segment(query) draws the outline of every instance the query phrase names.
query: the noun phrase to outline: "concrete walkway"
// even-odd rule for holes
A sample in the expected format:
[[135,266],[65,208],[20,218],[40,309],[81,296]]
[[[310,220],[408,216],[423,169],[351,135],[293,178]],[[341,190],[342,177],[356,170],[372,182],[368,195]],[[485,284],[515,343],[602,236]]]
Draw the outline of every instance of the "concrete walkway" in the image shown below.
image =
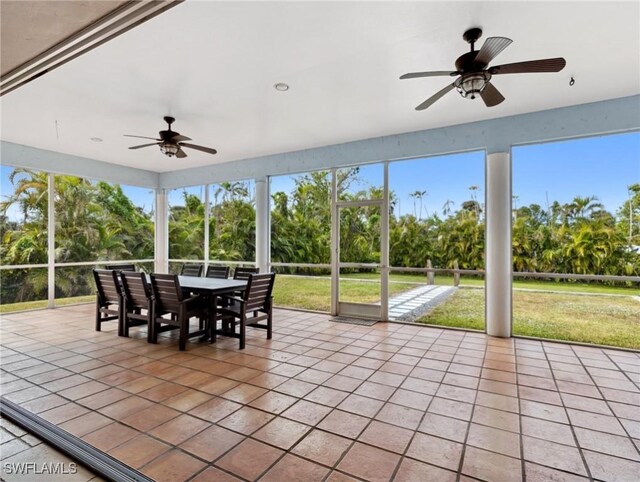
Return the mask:
[[401,293],[389,299],[389,318],[398,321],[413,321],[426,313],[441,303],[455,292],[457,288],[452,286],[427,285],[423,285],[412,290]]

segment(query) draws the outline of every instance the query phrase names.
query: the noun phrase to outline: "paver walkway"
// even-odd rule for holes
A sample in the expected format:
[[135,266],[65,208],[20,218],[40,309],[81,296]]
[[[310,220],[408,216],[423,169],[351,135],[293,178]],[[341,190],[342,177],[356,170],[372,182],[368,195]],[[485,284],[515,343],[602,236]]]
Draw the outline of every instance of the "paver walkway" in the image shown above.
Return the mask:
[[457,288],[452,286],[426,285],[422,285],[412,290],[401,293],[389,299],[389,319],[399,321],[413,321],[438,305],[455,292]]

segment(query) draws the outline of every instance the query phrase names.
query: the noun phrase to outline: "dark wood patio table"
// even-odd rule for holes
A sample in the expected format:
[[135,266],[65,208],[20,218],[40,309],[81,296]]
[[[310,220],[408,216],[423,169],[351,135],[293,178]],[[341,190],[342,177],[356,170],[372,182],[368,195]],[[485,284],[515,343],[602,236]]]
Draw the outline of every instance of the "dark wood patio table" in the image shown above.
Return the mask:
[[[247,280],[235,279],[204,278],[187,276],[180,276],[178,277],[181,288],[198,294],[209,301],[210,309],[210,323],[216,323],[215,316],[218,296],[227,294],[231,294],[237,291],[241,291],[246,288]],[[199,341],[206,341],[210,336],[210,329],[206,334],[201,337]]]

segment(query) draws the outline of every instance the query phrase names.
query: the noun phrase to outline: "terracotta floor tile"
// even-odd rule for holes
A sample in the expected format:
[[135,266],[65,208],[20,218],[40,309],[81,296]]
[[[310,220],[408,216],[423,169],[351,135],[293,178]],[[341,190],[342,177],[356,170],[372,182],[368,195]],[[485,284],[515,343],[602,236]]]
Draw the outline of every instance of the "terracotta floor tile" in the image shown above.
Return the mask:
[[143,432],[147,432],[160,425],[180,415],[181,412],[159,404],[156,404],[133,414],[121,420],[125,424]]
[[249,406],[273,413],[278,414],[282,412],[299,400],[297,398],[287,395],[275,392],[268,392],[250,403]]
[[586,482],[588,479],[578,476],[539,465],[526,462],[525,467],[526,480],[529,482],[546,482],[550,481],[559,482]]
[[424,413],[423,411],[418,410],[390,403],[384,404],[384,406],[375,417],[378,420],[413,430],[417,429]]
[[433,398],[431,395],[429,395],[399,388],[393,394],[389,400],[389,402],[420,410],[426,410]]
[[215,467],[208,467],[207,469],[200,473],[190,481],[193,482],[241,482],[241,480]]
[[96,412],[89,412],[89,413],[60,424],[59,427],[69,433],[78,437],[82,437],[84,435],[94,431],[111,423],[112,420]]
[[243,383],[220,395],[222,397],[238,403],[247,404],[267,392],[266,388],[259,387],[254,385]]
[[3,396],[9,400],[17,404],[21,404],[28,401],[45,396],[50,394],[50,392],[46,390],[36,386],[13,392],[9,393],[4,393]]
[[334,470],[325,481],[326,482],[359,482],[359,480],[341,472],[337,471]]
[[567,409],[567,412],[572,425],[617,435],[626,435],[626,434],[622,426],[616,417],[604,415],[572,409]]
[[252,437],[274,446],[287,450],[295,444],[312,428],[308,426],[285,418],[277,417],[255,432]]
[[182,443],[179,447],[209,462],[213,462],[222,455],[236,445],[243,441],[246,437],[216,425],[215,424]]
[[383,450],[356,442],[344,457],[337,467],[340,470],[357,477],[373,482],[384,482],[390,480],[393,473],[400,459],[400,456]]
[[245,406],[220,421],[218,424],[229,429],[246,435],[250,435],[274,418],[272,414],[246,406]]
[[303,480],[306,482],[322,482],[330,470],[330,469],[302,459],[293,455],[287,454],[259,480],[262,482],[277,482]]
[[384,405],[383,401],[378,400],[354,394],[351,394],[337,407],[338,409],[367,417],[373,417],[380,409]]
[[426,413],[418,429],[418,430],[425,433],[458,442],[464,442],[467,434],[469,423],[461,420],[432,413]]
[[315,384],[306,382],[299,380],[291,379],[277,386],[274,390],[282,393],[296,397],[302,397],[304,396],[316,388],[318,386]]
[[202,385],[197,385],[196,388],[201,391],[214,395],[219,395],[226,392],[240,384],[240,382],[222,377],[218,377],[218,378],[207,383]]
[[470,446],[466,448],[462,470],[463,473],[475,478],[482,480],[508,482],[518,482],[522,480],[521,463],[519,459],[513,458],[479,449]]
[[579,445],[584,449],[598,452],[617,457],[621,457],[633,460],[640,461],[640,455],[634,445],[628,437],[609,434],[581,428],[574,426],[574,431],[578,440]]
[[369,377],[368,381],[382,384],[394,387],[398,387],[405,381],[405,376],[394,374],[392,373],[382,372],[379,371]]
[[153,387],[139,392],[137,395],[155,402],[160,402],[182,393],[188,388],[171,382],[163,382]]
[[[41,384],[42,388],[43,388],[52,392],[58,392],[68,388],[86,383],[92,380],[79,374],[76,374],[62,378],[58,378],[50,382]],[[72,372],[66,372],[70,374]]]
[[417,432],[406,453],[406,455],[424,462],[452,470],[457,471],[461,456],[463,445],[457,443]]
[[[477,395],[475,403],[482,406],[515,413],[519,413],[519,407],[518,398],[480,391]],[[527,387],[521,387],[522,389]]]
[[146,435],[140,435],[109,451],[109,454],[126,464],[137,469],[149,462],[170,449],[169,446],[161,442]]
[[593,477],[600,480],[613,482],[622,481],[636,481],[640,472],[640,463],[603,454],[585,450],[583,453],[590,470]]
[[561,397],[564,403],[565,407],[605,415],[614,415],[604,400],[585,397],[571,394],[561,393]]
[[568,424],[569,422],[564,408],[547,404],[525,400],[521,400],[520,405],[522,415],[548,420],[560,423],[564,423]]
[[89,382],[72,387],[58,392],[59,395],[71,400],[75,400],[89,396],[105,390],[110,386],[96,381],[89,381]]
[[576,446],[573,435],[573,434],[569,425],[561,424],[554,422],[528,417],[522,417],[522,434],[567,445]]
[[242,407],[241,404],[222,398],[216,397],[188,411],[189,414],[211,422],[217,422],[234,412]]
[[390,451],[397,453],[402,454],[406,448],[414,434],[414,431],[394,426],[373,420],[357,440]]
[[393,482],[455,482],[457,477],[456,473],[431,465],[406,458],[404,458],[401,463]]
[[52,423],[57,425],[82,415],[89,413],[89,410],[75,403],[67,403],[67,404],[39,413],[39,416]]
[[177,445],[192,437],[199,432],[210,426],[209,423],[189,415],[183,414],[157,427],[148,433],[170,444]]
[[361,385],[363,381],[359,379],[349,377],[341,375],[334,375],[322,384],[322,386],[342,391],[351,392],[357,389],[359,385]]
[[428,395],[435,395],[441,385],[437,382],[434,382],[418,378],[412,377],[407,377],[405,381],[401,385],[401,389],[409,390],[423,394]]
[[315,384],[321,384],[333,376],[331,373],[319,371],[312,368],[310,368],[296,375],[295,379]]
[[371,420],[368,418],[338,410],[334,410],[316,427],[349,438],[357,438],[369,422]]
[[393,395],[396,389],[389,386],[366,381],[365,380],[358,388],[354,393],[360,395],[379,400],[386,401]]
[[111,404],[130,396],[128,392],[123,391],[116,388],[110,388],[106,390],[77,400],[77,403],[93,410],[97,410]]
[[196,407],[215,397],[209,394],[191,389],[187,389],[186,391],[181,393],[162,402],[163,404],[175,409],[186,412]]
[[526,436],[522,436],[524,459],[538,464],[580,475],[587,475],[582,459],[577,448],[567,446]]
[[142,472],[153,479],[158,482],[171,482],[187,480],[206,466],[203,462],[187,454],[178,450],[171,450],[158,458],[141,469]]
[[106,452],[130,440],[139,435],[139,432],[119,423],[113,423],[104,427],[82,437],[84,441],[101,450]]
[[101,413],[117,420],[121,420],[133,414],[150,407],[153,406],[153,402],[136,396],[131,396],[104,407],[98,410]]
[[267,389],[272,389],[283,383],[289,379],[287,377],[271,373],[264,373],[246,381],[249,383]]
[[69,401],[55,394],[45,395],[45,396],[21,403],[21,407],[33,413],[39,413],[68,403]]
[[516,458],[520,458],[520,439],[518,434],[482,425],[471,423],[466,443],[469,445]]
[[263,473],[285,453],[280,450],[254,440],[247,439],[238,445],[216,462],[217,466],[245,479],[254,480]]
[[291,450],[291,452],[325,465],[332,466],[337,462],[352,444],[351,440],[341,437],[337,435],[314,429],[301,441]]
[[320,422],[332,409],[329,407],[304,400],[300,400],[281,414],[281,416],[292,419],[305,424],[313,426]]
[[348,393],[323,386],[320,386],[304,397],[304,399],[310,401],[325,405],[332,407],[336,406],[344,400],[348,395]]

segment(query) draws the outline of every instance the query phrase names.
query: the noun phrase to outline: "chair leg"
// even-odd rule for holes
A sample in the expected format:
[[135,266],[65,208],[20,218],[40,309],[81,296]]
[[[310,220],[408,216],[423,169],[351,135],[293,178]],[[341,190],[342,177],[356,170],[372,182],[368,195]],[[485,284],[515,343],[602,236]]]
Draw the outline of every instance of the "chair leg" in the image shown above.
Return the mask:
[[96,311],[95,328],[97,332],[101,331],[101,321],[100,304],[98,299],[96,299]]
[[242,317],[239,322],[240,328],[240,340],[239,349],[244,349],[245,347],[246,326],[246,323],[245,318],[247,317]]
[[180,317],[179,340],[179,351],[185,351],[186,349],[187,334],[189,325],[189,320],[184,316]]
[[267,339],[272,339],[272,309],[270,304],[269,307],[267,315]]

